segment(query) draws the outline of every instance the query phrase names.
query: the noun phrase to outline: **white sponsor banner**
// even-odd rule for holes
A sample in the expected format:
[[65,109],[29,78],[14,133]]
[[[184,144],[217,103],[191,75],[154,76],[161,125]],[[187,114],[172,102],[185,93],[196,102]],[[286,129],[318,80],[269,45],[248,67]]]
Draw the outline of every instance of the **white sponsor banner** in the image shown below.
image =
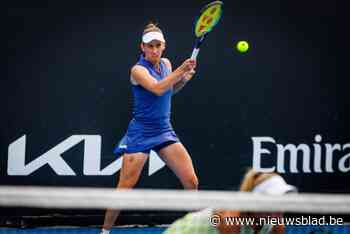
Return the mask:
[[[20,176],[30,175],[45,165],[49,165],[52,170],[58,175],[67,176],[76,176],[75,172],[62,156],[62,154],[83,141],[84,143],[84,153],[82,165],[83,165],[83,174],[86,175],[104,176],[113,174],[120,170],[122,165],[122,157],[120,157],[105,167],[101,169],[101,144],[102,140],[100,135],[73,135],[64,140],[43,154],[31,161],[26,163],[26,135],[23,136],[11,143],[8,148],[8,160],[7,175],[14,176],[22,175]],[[165,166],[165,164],[158,156],[156,152],[151,151],[149,158],[149,164],[148,175],[150,176]]]
[[[295,173],[330,173],[337,172],[348,173],[350,170],[350,143],[345,143],[345,144],[322,142],[322,135],[315,135],[313,144],[304,144],[306,143],[294,144],[290,143],[283,145],[278,143],[273,137],[267,136],[259,136],[251,137],[253,149],[253,168],[259,171],[264,172]],[[265,161],[269,162],[274,161],[275,165],[266,165]]]

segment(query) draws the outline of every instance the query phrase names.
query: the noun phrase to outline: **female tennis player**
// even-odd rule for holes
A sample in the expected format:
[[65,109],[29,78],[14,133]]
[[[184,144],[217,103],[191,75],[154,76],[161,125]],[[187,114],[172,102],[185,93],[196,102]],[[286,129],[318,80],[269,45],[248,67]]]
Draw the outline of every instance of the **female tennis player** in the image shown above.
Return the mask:
[[[201,211],[190,213],[171,224],[164,234],[257,234],[255,233],[264,234],[281,234],[285,233],[284,229],[284,225],[277,225],[273,226],[267,223],[263,225],[240,225],[234,221],[228,225],[224,221],[226,217],[232,220],[232,217],[240,218],[239,220],[249,219],[260,220],[264,223],[264,220],[273,219],[277,220],[279,218],[283,217],[283,213],[259,213],[255,212],[250,213],[244,212],[225,210],[218,210],[206,209]],[[287,184],[281,176],[275,173],[260,173],[251,169],[245,174],[240,187],[240,191],[247,192],[260,193],[270,195],[281,195],[290,192],[296,192],[296,188],[294,186]],[[214,218],[220,217],[220,221],[214,226],[209,222]]]
[[[179,179],[185,189],[197,189],[198,185],[198,180],[189,154],[178,138],[173,129],[170,120],[171,99],[173,94],[178,91],[184,86],[186,82],[192,78],[196,65],[196,61],[191,59],[187,59],[177,68],[173,72],[171,62],[167,59],[161,57],[165,48],[165,40],[161,29],[154,24],[150,23],[145,28],[142,37],[141,47],[142,53],[137,63],[131,69],[131,73],[130,78],[134,100],[133,109],[133,118],[130,122],[126,133],[119,143],[114,152],[119,155],[123,155],[123,161],[118,183],[116,188],[133,188],[139,179],[140,174],[151,150],[155,150],[166,164],[175,174]],[[116,221],[119,211],[115,210],[107,210],[105,216],[102,233],[107,234]]]

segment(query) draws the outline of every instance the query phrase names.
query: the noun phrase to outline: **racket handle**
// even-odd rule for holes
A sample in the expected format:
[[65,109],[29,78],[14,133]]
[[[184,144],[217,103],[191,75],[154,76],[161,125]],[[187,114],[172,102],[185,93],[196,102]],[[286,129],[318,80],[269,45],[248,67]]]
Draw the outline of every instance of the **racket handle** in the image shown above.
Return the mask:
[[204,34],[200,37],[196,39],[194,48],[192,52],[191,59],[197,60],[196,59],[197,57],[200,49],[199,49],[201,45],[204,40],[205,37],[207,33]]
[[196,59],[197,57],[200,49],[198,48],[194,48],[192,52],[191,59],[197,60]]

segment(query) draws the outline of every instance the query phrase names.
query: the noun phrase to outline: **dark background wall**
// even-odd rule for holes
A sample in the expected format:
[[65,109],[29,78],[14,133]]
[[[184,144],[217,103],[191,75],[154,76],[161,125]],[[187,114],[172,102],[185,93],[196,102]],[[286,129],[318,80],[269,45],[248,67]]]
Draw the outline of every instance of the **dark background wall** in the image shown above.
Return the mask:
[[[298,158],[299,173],[291,173],[289,169],[282,175],[304,192],[350,192],[349,181],[349,172],[341,172],[337,166],[340,159],[346,157],[345,164],[349,168],[349,147],[333,153],[334,173],[324,172],[325,143],[345,145],[350,142],[348,121],[350,117],[348,92],[346,82],[347,76],[340,73],[338,40],[336,23],[337,7],[336,1],[315,2],[281,1],[245,1],[225,1],[223,19],[208,37],[199,56],[196,77],[173,100],[173,125],[178,135],[191,154],[200,180],[200,189],[226,189],[237,188],[246,168],[252,166],[253,152],[252,136],[268,136],[274,138],[277,144],[306,144],[312,149],[317,134],[322,135],[322,173],[305,173],[300,170],[302,157]],[[198,11],[207,1],[15,1],[7,3],[8,15],[3,35],[8,38],[7,76],[1,76],[1,99],[4,103],[1,110],[0,175],[0,184],[21,185],[92,186],[113,187],[116,182],[116,176],[87,176],[83,174],[83,143],[64,153],[62,157],[76,172],[77,176],[59,176],[47,165],[27,176],[14,176],[7,173],[9,144],[26,134],[26,163],[30,162],[70,136],[75,135],[100,135],[102,139],[101,161],[103,168],[115,160],[112,150],[124,133],[131,116],[132,96],[128,79],[130,67],[136,62],[140,52],[138,48],[143,27],[151,20],[158,22],[167,39],[167,49],[164,56],[170,58],[175,68],[190,55],[194,39],[193,24]],[[181,188],[180,184],[168,169],[163,169],[148,177],[145,173],[138,186],[150,188]],[[251,47],[248,53],[240,54],[233,48],[238,40],[247,40]],[[271,152],[264,163],[275,165],[276,151],[273,145],[268,145]]]

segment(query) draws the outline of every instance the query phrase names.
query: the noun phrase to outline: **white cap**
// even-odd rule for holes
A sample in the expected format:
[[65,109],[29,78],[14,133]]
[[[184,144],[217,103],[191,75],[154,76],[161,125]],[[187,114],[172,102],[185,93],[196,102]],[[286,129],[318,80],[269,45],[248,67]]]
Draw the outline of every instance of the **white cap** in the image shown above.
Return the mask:
[[166,42],[165,41],[163,34],[161,32],[153,31],[152,31],[147,33],[142,36],[142,42],[147,43],[151,42],[153,40],[157,40],[162,42]]
[[279,175],[275,175],[271,177],[262,182],[256,186],[254,187],[253,192],[256,193],[261,193],[271,195],[280,195],[284,194],[288,192],[297,192],[297,188],[294,186],[287,184],[284,179],[280,176]]

